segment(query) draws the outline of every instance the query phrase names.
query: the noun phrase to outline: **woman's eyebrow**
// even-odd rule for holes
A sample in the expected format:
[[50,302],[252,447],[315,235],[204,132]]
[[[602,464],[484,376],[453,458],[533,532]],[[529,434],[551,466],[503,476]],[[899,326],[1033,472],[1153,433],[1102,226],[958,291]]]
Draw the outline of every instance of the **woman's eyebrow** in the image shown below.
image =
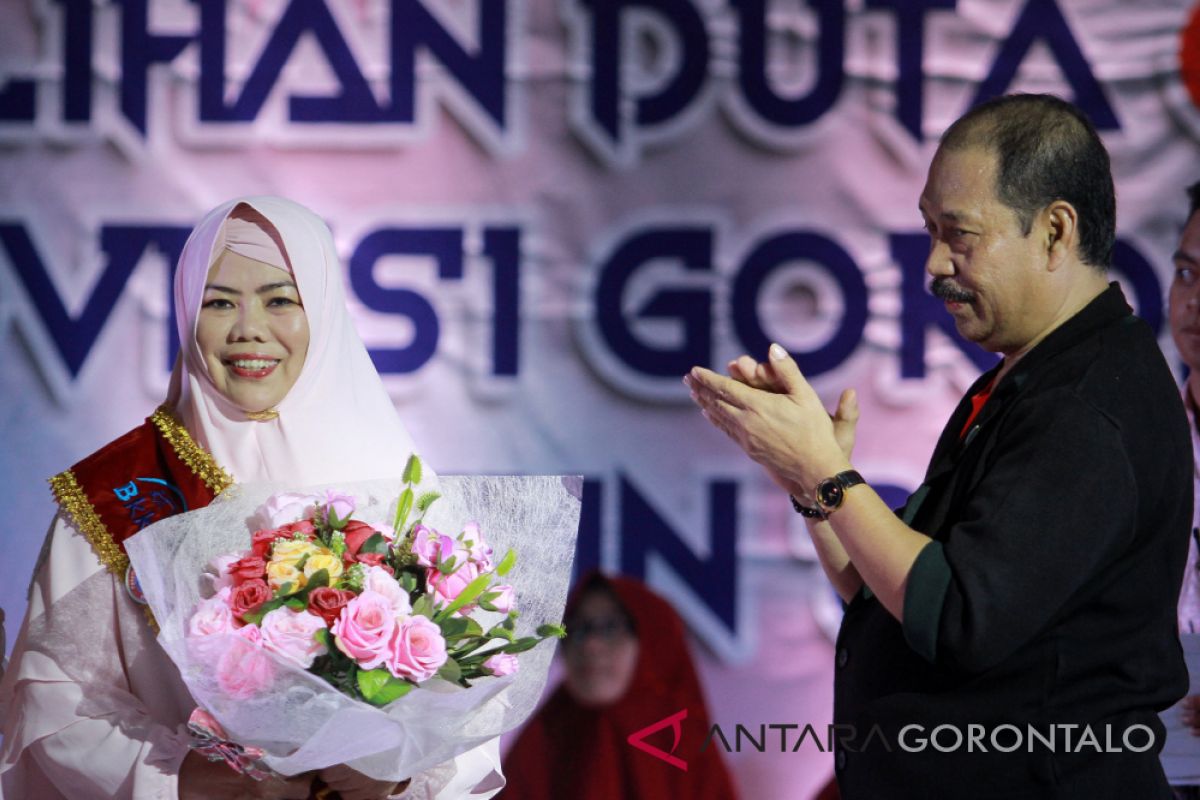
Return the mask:
[[[282,288],[288,288],[298,290],[295,284],[289,281],[281,281],[260,286],[256,289],[256,293],[264,293],[276,290]],[[205,289],[231,294],[237,295],[241,294],[240,290],[234,288],[216,284],[206,284]]]
[[263,285],[257,288],[256,293],[263,293],[282,288],[288,288],[299,291],[298,290],[294,282],[288,281],[282,281]]

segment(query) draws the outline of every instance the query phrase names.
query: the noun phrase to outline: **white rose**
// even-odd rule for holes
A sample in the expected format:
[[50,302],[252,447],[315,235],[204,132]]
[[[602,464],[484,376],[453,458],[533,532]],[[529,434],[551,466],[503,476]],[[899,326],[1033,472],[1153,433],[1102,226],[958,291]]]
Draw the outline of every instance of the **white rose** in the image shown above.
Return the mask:
[[408,595],[392,575],[380,566],[372,566],[367,569],[364,576],[363,585],[364,590],[371,590],[384,596],[389,602],[397,617],[410,614],[412,609]]
[[306,669],[312,664],[316,657],[327,653],[327,648],[315,638],[316,633],[325,627],[324,621],[319,617],[307,611],[298,611],[285,606],[274,609],[264,616],[260,625],[261,640],[264,647],[279,654]]

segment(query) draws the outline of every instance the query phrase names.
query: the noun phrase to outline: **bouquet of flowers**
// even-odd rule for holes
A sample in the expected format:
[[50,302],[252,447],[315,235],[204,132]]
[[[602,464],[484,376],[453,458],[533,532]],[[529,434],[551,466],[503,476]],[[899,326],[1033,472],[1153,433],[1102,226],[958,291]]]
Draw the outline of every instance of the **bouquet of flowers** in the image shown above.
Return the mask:
[[[515,565],[515,550],[496,562],[477,522],[470,522],[453,538],[422,523],[426,512],[441,497],[437,491],[413,492],[421,479],[421,462],[413,455],[404,471],[404,484],[391,525],[377,527],[353,517],[357,499],[343,491],[329,490],[322,495],[275,494],[260,508],[256,519],[265,526],[252,533],[249,550],[218,555],[208,566],[213,595],[199,602],[188,623],[188,646],[215,665],[217,681],[228,695],[242,699],[271,688],[274,661],[255,652],[258,647],[320,676],[347,695],[378,706],[388,705],[435,676],[468,688],[476,678],[512,676],[519,668],[517,656],[546,638],[565,635],[561,625],[541,624],[533,637],[517,637],[514,591],[511,584],[494,584]],[[505,615],[486,629],[472,614],[481,610]],[[229,633],[251,644],[252,649],[227,638]]]
[[126,541],[126,550],[160,630],[159,642],[178,667],[187,688],[206,716],[193,727],[209,738],[214,750],[253,754],[245,760],[287,776],[342,763],[378,780],[401,780],[425,772],[519,725],[533,710],[545,684],[553,649],[534,645],[562,634],[561,626],[530,623],[562,618],[579,517],[581,480],[556,476],[432,476],[411,458],[402,479],[302,488],[262,484],[233,486],[206,507],[160,521]]

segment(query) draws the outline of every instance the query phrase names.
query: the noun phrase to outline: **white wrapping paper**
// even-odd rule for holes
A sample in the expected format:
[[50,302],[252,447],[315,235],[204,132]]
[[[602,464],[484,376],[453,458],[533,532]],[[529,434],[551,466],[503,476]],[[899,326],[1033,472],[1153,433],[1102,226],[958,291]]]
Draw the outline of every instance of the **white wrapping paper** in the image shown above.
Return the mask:
[[[212,713],[235,741],[265,749],[264,763],[281,774],[290,775],[344,763],[376,780],[401,780],[446,761],[520,724],[532,711],[544,687],[555,644],[551,639],[520,655],[520,670],[514,677],[478,679],[469,690],[434,679],[382,710],[352,699],[314,675],[273,655],[275,679],[270,689],[243,700],[225,694],[215,679],[214,663],[186,641],[187,622],[203,594],[205,565],[215,556],[249,549],[255,511],[270,495],[283,491],[317,492],[328,487],[353,494],[359,503],[353,517],[371,523],[390,521],[401,486],[399,479],[303,488],[260,484],[233,487],[207,507],[158,522],[126,541],[126,549],[161,630],[158,641],[176,664],[197,703]],[[499,559],[510,547],[517,551],[517,564],[502,581],[514,585],[519,612],[517,635],[529,637],[540,623],[562,620],[580,514],[581,479],[555,476],[517,477],[439,476],[441,497],[431,508],[424,523],[452,537],[469,521],[476,521]],[[480,610],[471,614],[486,627],[503,617]]]

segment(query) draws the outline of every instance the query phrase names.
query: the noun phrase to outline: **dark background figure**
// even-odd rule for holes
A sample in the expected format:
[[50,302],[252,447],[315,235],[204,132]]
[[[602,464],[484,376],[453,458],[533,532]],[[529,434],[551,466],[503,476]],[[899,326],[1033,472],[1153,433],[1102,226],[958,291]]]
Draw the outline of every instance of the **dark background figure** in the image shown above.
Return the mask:
[[[503,763],[508,785],[499,796],[505,800],[672,800],[732,800],[737,796],[717,746],[702,747],[712,724],[687,644],[682,620],[666,601],[635,580],[592,573],[582,578],[568,602],[566,620],[568,635],[562,646],[567,674],[563,682],[523,730]],[[670,726],[647,737],[647,743],[686,761],[685,771],[636,748],[627,741],[630,735],[686,709],[681,738],[674,748]]]
[[[1189,371],[1183,390],[1191,432],[1194,462],[1198,464],[1196,454],[1200,452],[1200,442],[1197,437],[1197,398],[1200,394],[1200,213],[1200,181],[1188,188],[1189,204],[1188,217],[1173,259],[1173,273],[1168,296],[1168,315],[1171,333],[1179,355]],[[1200,564],[1197,557],[1197,522],[1194,509],[1193,532],[1178,607],[1180,635],[1186,639],[1200,634]],[[1176,753],[1173,744],[1169,739],[1163,755],[1164,766],[1172,781],[1183,781],[1173,787],[1178,800],[1200,800],[1200,782],[1182,776],[1200,774],[1200,760]],[[1200,736],[1200,694],[1190,693],[1178,704],[1163,714],[1165,718],[1181,714],[1183,723],[1191,728],[1193,735]]]

